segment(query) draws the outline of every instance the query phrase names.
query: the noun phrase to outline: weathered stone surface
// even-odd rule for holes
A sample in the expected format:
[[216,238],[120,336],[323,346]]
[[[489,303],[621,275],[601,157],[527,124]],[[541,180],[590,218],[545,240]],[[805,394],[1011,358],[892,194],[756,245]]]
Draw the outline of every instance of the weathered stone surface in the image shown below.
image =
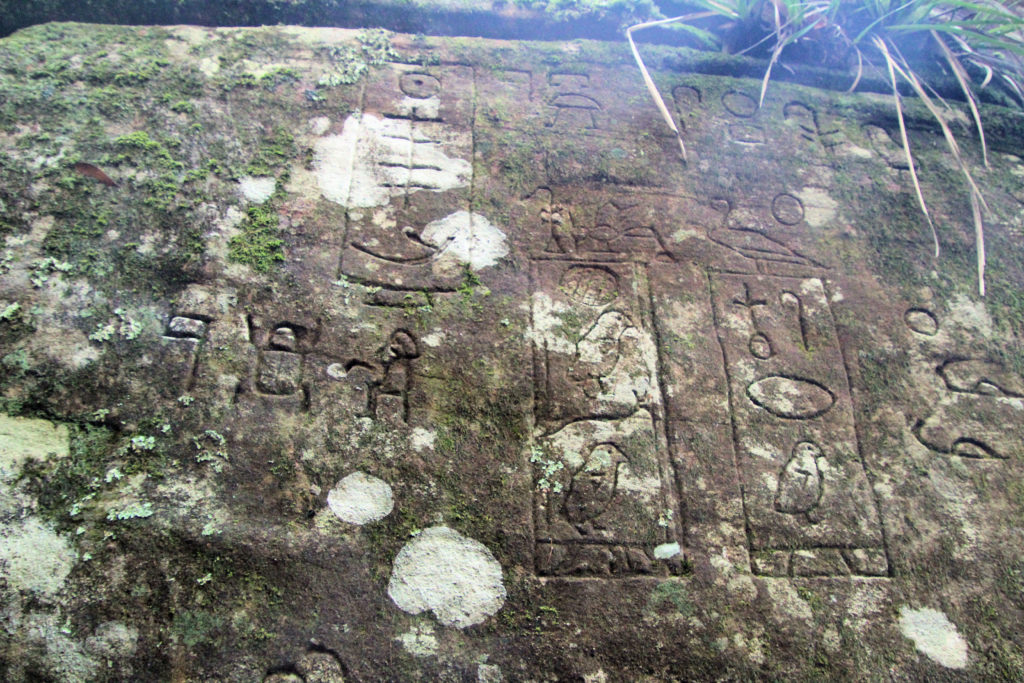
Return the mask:
[[[984,170],[965,124],[955,123],[990,204],[988,297],[976,296],[971,209],[937,130],[908,99],[911,144],[944,251],[933,260],[887,100],[775,83],[758,109],[759,80],[671,69],[694,58],[651,47],[656,79],[681,125],[691,157],[683,164],[623,45],[456,40],[334,29],[121,28],[47,24],[0,40],[0,392],[0,537],[3,677],[8,680],[605,680],[1013,677],[1021,670],[1024,500],[1023,135],[1020,114],[987,107],[991,168]],[[115,186],[75,170],[81,162],[103,170]]]

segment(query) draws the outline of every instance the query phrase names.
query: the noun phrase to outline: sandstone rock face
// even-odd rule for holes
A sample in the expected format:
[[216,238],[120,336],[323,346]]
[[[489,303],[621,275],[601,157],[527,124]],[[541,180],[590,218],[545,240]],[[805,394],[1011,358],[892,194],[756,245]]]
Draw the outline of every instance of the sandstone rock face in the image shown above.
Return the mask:
[[936,128],[908,99],[911,144],[944,250],[937,261],[913,193],[888,100],[774,82],[758,108],[759,80],[726,76],[729,62],[645,47],[691,153],[685,164],[622,44],[489,42],[331,29],[128,28],[63,24],[32,27],[0,41],[0,592],[4,680],[632,680],[1013,677],[1021,670],[1024,557],[1024,300],[1022,119],[1017,113],[989,108],[990,169],[963,124],[961,143],[985,186],[989,296],[976,296],[971,209]]

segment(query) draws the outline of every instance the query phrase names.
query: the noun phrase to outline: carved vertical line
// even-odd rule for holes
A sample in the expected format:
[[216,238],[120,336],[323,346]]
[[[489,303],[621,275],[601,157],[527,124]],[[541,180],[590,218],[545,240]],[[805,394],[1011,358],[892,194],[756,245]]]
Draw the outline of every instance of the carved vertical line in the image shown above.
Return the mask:
[[[349,217],[349,209],[348,207],[350,196],[346,198],[343,214],[340,245],[336,276],[336,280],[342,280],[344,276],[344,260],[346,248],[348,241],[350,228]],[[357,111],[361,112],[365,110],[365,100],[366,92],[365,79],[362,79],[358,86],[359,90],[358,100],[359,104]],[[356,161],[356,154],[353,154],[349,174],[351,179]],[[360,141],[357,137],[355,144],[357,149]],[[351,196],[351,185],[350,183],[349,193]]]
[[477,67],[470,67],[472,78],[472,90],[469,121],[470,121],[470,171],[469,190],[467,211],[472,212],[476,190],[476,173],[477,147],[476,119],[477,113],[479,92],[477,80]]
[[657,348],[656,359],[657,382],[662,402],[661,426],[666,446],[666,456],[673,481],[672,488],[675,494],[675,506],[679,513],[676,523],[676,533],[686,555],[690,555],[691,542],[689,524],[689,511],[686,505],[686,497],[683,488],[683,477],[676,465],[672,456],[672,450],[676,435],[670,425],[668,410],[668,394],[666,382],[667,374],[662,356],[663,352],[663,338],[658,317],[654,291],[651,285],[650,265],[647,265],[647,284],[651,323],[651,331]]
[[723,359],[723,366],[726,382],[726,390],[728,398],[730,423],[733,445],[733,464],[736,474],[743,514],[744,528],[747,539],[747,548],[749,553],[753,554],[754,549],[749,515],[745,493],[744,479],[739,460],[739,450],[738,427],[736,423],[735,406],[732,385],[732,379],[729,368],[729,357],[726,350],[725,341],[721,333],[721,323],[715,304],[714,282],[711,273],[707,271],[708,293],[713,323]]
[[887,575],[892,578],[895,574],[893,562],[891,556],[888,535],[878,495],[875,488],[875,478],[867,464],[862,443],[862,429],[859,418],[857,406],[854,405],[855,391],[852,380],[851,361],[848,353],[838,334],[839,329],[831,303],[832,293],[827,280],[822,280],[822,285],[826,299],[826,305],[836,333],[838,347],[843,360],[844,368],[851,404],[852,418],[858,458],[866,477],[871,490],[871,495],[877,517],[887,564]]
[[[539,365],[540,361],[534,332],[535,326],[535,316],[534,293],[537,286],[536,270],[536,264],[531,262],[529,275],[530,287],[529,291],[530,301],[529,340],[532,364],[531,401],[531,409],[527,418],[528,428],[526,462],[526,470],[529,474],[529,490],[530,528],[528,532],[530,536],[530,567],[534,576],[538,576],[537,563],[537,554],[539,549],[537,543],[537,485],[534,475],[534,465],[530,459],[535,443],[538,402],[538,383],[540,379]],[[475,139],[475,118],[473,127]]]

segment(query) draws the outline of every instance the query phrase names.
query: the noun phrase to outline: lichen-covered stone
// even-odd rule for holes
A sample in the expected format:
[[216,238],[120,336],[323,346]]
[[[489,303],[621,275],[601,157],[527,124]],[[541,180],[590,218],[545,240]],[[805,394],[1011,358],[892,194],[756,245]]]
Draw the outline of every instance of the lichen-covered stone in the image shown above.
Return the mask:
[[50,24],[0,39],[0,670],[6,680],[628,680],[941,678],[1013,679],[1020,672],[1024,447],[1024,251],[1024,139],[1020,114],[986,105],[990,168],[968,131],[953,125],[987,200],[988,296],[976,296],[973,225],[962,179],[925,111],[905,97],[910,144],[943,250],[938,260],[916,201],[890,100],[775,81],[759,108],[760,79],[750,62],[662,47],[642,47],[690,150],[685,164],[622,43],[484,41],[317,28],[207,29]]

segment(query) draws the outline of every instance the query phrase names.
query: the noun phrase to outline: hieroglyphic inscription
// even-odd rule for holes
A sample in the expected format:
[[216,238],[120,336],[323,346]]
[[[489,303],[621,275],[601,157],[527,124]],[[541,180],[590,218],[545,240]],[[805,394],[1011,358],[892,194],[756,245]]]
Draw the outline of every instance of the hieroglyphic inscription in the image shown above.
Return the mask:
[[762,145],[766,143],[766,137],[764,127],[752,121],[759,109],[757,101],[749,95],[735,90],[729,90],[722,95],[721,103],[726,112],[733,117],[728,125],[729,139],[735,143],[751,146]]
[[748,537],[755,572],[767,574],[808,575],[850,574],[885,575],[888,570],[879,520],[858,448],[849,385],[829,305],[821,280],[758,276],[716,275],[711,278],[715,314],[728,377],[733,429]]
[[[578,185],[593,182],[606,186],[677,187],[676,173],[681,169],[677,142],[673,148],[667,132],[656,120],[657,112],[636,105],[625,93],[643,97],[643,89],[632,79],[623,79],[621,72],[589,63],[546,70],[526,71],[478,69],[476,73],[478,98],[475,136],[480,158],[492,168],[490,182],[511,182],[515,194],[523,196],[540,186]],[[609,95],[617,90],[622,96]]]
[[586,74],[562,73],[550,73],[548,77],[548,84],[552,92],[547,103],[553,112],[546,124],[549,128],[574,132],[580,129],[598,129],[603,106],[593,95],[590,86],[590,76]]
[[751,270],[751,265],[757,272],[784,275],[808,274],[822,271],[824,265],[794,244],[796,231],[788,229],[802,224],[805,217],[805,206],[797,196],[787,193],[778,193],[767,208],[736,205],[727,200],[720,200],[718,209],[719,221],[708,229],[707,233],[710,240],[743,258],[736,266],[726,265],[729,269]]
[[[657,355],[646,296],[646,276],[641,265],[539,261],[534,264],[533,329],[535,388],[535,433],[530,459],[534,466],[535,554],[537,572],[543,575],[613,575],[681,572],[683,559],[678,546],[680,521],[663,428],[663,407],[657,375]],[[668,553],[654,552],[658,546],[674,548]]]
[[652,195],[644,196],[614,192],[588,193],[588,201],[585,205],[560,199],[561,191],[541,188],[530,197],[536,207],[535,223],[541,225],[545,248],[536,258],[575,259],[609,261],[632,260],[646,262],[672,259],[665,232],[671,222],[660,205],[673,200],[669,197]]
[[472,100],[473,78],[471,69],[457,66],[426,69],[390,64],[376,72],[373,83],[367,86],[348,199],[348,225],[339,274],[365,283],[400,291],[455,291],[460,275],[439,269],[437,263],[448,243],[443,239],[433,239],[424,228],[460,209],[468,211],[472,172]]
[[256,362],[252,377],[251,384],[256,394],[265,397],[279,397],[281,405],[290,405],[294,408],[308,408],[309,394],[308,382],[304,378],[305,356],[311,352],[316,345],[319,335],[314,323],[304,325],[288,321],[271,322],[261,316],[249,315],[247,319],[249,330],[249,341],[255,351]]
[[808,141],[818,143],[827,150],[843,143],[843,134],[839,128],[832,126],[823,126],[818,113],[815,109],[801,102],[795,101],[785,105],[783,109],[784,119],[796,125],[802,138]]
[[174,368],[173,373],[180,377],[180,382],[170,387],[166,387],[168,396],[172,398],[186,394],[195,384],[201,347],[206,338],[209,319],[177,315],[170,318],[162,339],[162,351],[160,362],[165,367]]
[[875,125],[864,125],[863,132],[868,139],[872,148],[891,168],[900,171],[906,171],[910,168],[906,152],[901,145],[897,144],[885,129]]
[[[920,443],[933,451],[969,458],[1003,458],[1018,457],[1024,450],[1024,439],[1019,430],[1006,427],[1019,423],[1024,415],[1024,378],[1011,370],[1000,360],[943,354],[934,371],[945,395],[931,410],[914,421],[912,432]],[[938,318],[928,309],[910,308],[904,315],[904,321],[908,328],[928,343],[939,333]]]

